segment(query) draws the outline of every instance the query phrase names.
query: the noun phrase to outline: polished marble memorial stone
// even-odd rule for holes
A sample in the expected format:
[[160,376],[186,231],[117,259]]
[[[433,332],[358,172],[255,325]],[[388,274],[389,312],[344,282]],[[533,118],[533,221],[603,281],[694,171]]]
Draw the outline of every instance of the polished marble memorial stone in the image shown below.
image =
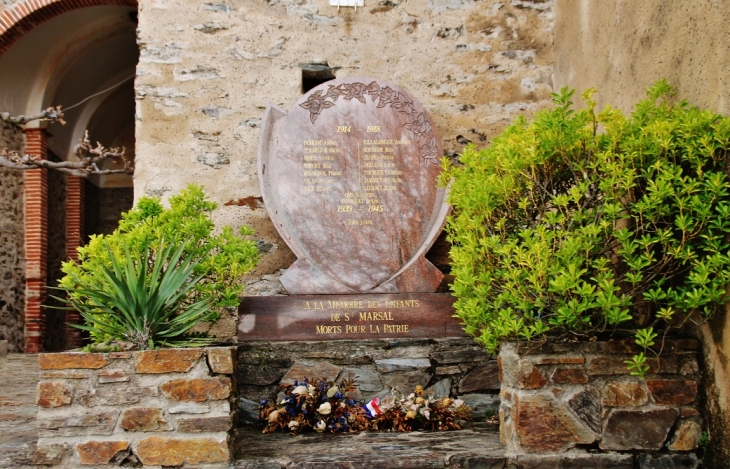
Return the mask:
[[432,119],[420,103],[406,91],[393,84],[375,78],[347,77],[326,82],[304,95],[287,111],[275,105],[268,106],[263,120],[258,153],[258,171],[265,205],[278,231],[297,257],[297,261],[282,275],[281,281],[289,294],[336,294],[434,292],[444,275],[424,257],[440,232],[449,209],[445,201],[445,190],[436,186],[442,147]]

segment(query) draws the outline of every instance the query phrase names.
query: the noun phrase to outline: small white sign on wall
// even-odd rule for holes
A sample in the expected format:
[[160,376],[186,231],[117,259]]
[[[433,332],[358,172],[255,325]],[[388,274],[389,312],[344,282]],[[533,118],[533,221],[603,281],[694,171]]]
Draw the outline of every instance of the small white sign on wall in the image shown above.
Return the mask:
[[330,6],[334,6],[341,7],[355,7],[355,8],[364,6],[364,0],[330,0]]

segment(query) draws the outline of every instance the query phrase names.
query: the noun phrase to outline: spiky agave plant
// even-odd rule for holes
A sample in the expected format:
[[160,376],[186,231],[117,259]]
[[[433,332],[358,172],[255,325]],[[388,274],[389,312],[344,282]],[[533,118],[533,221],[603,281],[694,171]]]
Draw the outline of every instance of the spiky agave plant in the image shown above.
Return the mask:
[[73,282],[59,287],[68,293],[67,299],[60,299],[70,305],[64,309],[76,309],[86,323],[72,326],[89,332],[93,341],[100,343],[118,341],[129,342],[140,350],[151,349],[161,346],[201,346],[211,343],[211,338],[186,336],[190,329],[200,322],[210,320],[214,314],[210,309],[210,301],[188,301],[189,293],[203,276],[192,277],[193,272],[200,259],[193,255],[183,255],[185,246],[173,240],[166,246],[164,240],[156,251],[147,247],[136,257],[127,246],[123,247],[124,255],[121,260],[114,256],[109,245],[105,245],[111,261],[111,268],[103,267],[96,278],[90,279],[73,275]]

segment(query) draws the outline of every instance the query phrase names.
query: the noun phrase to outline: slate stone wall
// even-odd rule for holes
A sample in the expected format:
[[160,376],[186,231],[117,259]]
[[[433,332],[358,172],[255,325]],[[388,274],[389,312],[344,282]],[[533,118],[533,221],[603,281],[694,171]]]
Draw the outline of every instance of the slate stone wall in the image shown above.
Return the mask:
[[630,375],[624,362],[640,350],[631,340],[607,342],[577,343],[553,343],[531,351],[527,346],[509,343],[502,345],[499,357],[501,382],[500,432],[509,454],[562,453],[576,447],[596,446],[604,451],[643,452],[658,461],[664,456],[655,453],[669,451],[669,460],[689,458],[695,461],[692,466],[663,466],[649,465],[640,467],[696,467],[696,452],[702,434],[703,420],[698,410],[698,381],[700,374],[697,357],[700,344],[694,340],[665,341],[660,357],[647,360],[651,367],[644,381]]
[[358,400],[369,400],[376,396],[385,396],[393,387],[407,396],[418,385],[424,386],[426,392],[438,397],[458,397],[474,408],[476,419],[481,420],[496,413],[499,405],[499,384],[496,361],[470,338],[445,338],[441,339],[401,339],[286,342],[252,342],[240,344],[238,348],[238,366],[236,376],[239,388],[240,424],[252,423],[257,420],[260,400],[276,400],[281,385],[306,378],[324,378],[338,382],[345,378],[354,378],[358,390],[352,397]]
[[236,389],[231,378],[235,368],[235,347],[217,347],[202,349],[165,349],[156,351],[105,353],[63,353],[39,355],[41,374],[37,395],[39,440],[34,463],[61,468],[76,468],[84,466],[129,465],[136,467],[157,467],[224,463],[230,459],[231,432],[236,410]]
[[[9,352],[19,352],[23,350],[23,337],[25,297],[24,217],[23,173],[20,171],[0,168],[0,340],[8,340]],[[0,147],[18,150],[22,150],[24,143],[23,133],[17,128],[0,122]]]

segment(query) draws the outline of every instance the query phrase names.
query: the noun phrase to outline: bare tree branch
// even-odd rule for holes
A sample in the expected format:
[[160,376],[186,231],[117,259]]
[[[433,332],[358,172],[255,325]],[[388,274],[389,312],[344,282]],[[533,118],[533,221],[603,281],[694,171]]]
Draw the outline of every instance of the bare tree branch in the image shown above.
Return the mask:
[[[133,174],[134,170],[132,163],[124,159],[125,148],[106,148],[98,142],[94,145],[88,140],[88,131],[83,138],[74,148],[74,153],[79,161],[65,161],[57,162],[41,159],[33,155],[22,155],[15,151],[0,147],[0,167],[18,170],[26,170],[42,168],[52,169],[77,176],[86,177],[92,174],[100,175],[126,173]],[[0,113],[0,120],[14,125],[21,126],[33,121],[46,121],[64,124],[62,108],[58,106],[49,108],[37,114],[30,116],[12,116],[6,112]],[[100,169],[99,166],[108,160],[119,162],[123,164],[123,168],[115,169]]]
[[0,113],[0,119],[1,121],[17,125],[24,125],[34,121],[39,121],[58,122],[65,126],[65,122],[63,119],[64,114],[61,110],[61,106],[51,107],[37,114],[29,116],[20,115],[18,116],[13,116],[7,112]]

